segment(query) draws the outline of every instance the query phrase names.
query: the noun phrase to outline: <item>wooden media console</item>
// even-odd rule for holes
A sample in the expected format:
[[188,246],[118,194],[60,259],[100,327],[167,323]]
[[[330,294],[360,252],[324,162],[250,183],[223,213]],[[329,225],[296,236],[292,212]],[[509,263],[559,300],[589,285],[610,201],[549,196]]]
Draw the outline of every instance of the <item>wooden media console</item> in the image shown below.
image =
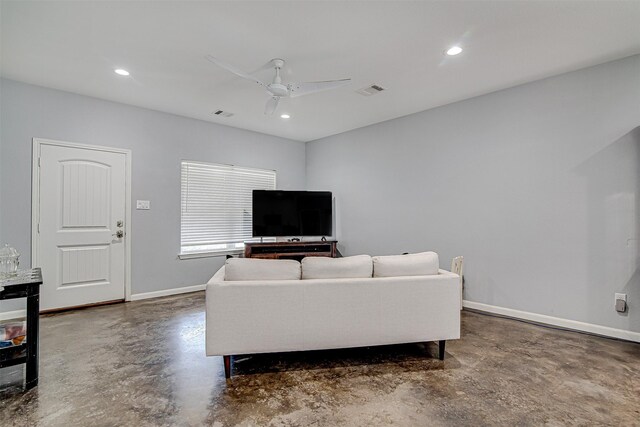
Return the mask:
[[245,258],[282,259],[291,259],[300,260],[305,257],[314,256],[337,257],[337,241],[302,241],[300,242],[280,242],[258,243],[245,243],[245,250],[244,254]]

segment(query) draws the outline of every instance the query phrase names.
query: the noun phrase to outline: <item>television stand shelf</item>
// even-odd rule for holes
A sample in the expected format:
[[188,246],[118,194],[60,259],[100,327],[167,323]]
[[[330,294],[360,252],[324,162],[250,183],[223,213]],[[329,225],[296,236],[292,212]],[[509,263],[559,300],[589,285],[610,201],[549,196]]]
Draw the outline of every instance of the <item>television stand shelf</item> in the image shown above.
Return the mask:
[[278,259],[289,259],[300,260],[305,257],[314,256],[337,257],[336,241],[302,241],[300,242],[280,242],[258,243],[246,243],[244,255],[247,258]]

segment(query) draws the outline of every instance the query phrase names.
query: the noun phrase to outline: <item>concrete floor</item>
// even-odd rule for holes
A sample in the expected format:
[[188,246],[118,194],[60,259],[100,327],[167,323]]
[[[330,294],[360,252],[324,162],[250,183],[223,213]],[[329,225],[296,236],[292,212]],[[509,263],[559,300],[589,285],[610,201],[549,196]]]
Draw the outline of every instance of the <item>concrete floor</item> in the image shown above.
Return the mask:
[[26,393],[18,387],[23,375],[22,367],[0,369],[0,426],[237,426],[331,426],[340,425],[367,426],[390,425],[414,426],[465,425],[640,425],[640,345],[552,329],[465,311],[462,317],[462,340],[448,342],[445,362],[437,360],[437,344],[414,344],[346,350],[263,355],[236,358],[232,381],[225,382],[221,357],[204,357],[204,292],[74,311],[41,317],[41,367],[40,386]]

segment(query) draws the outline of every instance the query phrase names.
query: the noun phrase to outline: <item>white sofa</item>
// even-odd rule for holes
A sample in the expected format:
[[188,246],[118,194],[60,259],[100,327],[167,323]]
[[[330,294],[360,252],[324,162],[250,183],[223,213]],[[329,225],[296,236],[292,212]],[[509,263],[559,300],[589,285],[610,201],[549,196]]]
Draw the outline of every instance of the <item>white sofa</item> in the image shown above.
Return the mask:
[[439,341],[439,358],[444,359],[445,341],[460,338],[460,310],[461,276],[439,269],[437,253],[426,252],[420,254],[374,257],[363,255],[341,258],[308,257],[301,261],[231,258],[209,281],[206,288],[206,352],[208,356],[224,356],[225,374],[230,377],[232,355],[355,347],[431,341]]

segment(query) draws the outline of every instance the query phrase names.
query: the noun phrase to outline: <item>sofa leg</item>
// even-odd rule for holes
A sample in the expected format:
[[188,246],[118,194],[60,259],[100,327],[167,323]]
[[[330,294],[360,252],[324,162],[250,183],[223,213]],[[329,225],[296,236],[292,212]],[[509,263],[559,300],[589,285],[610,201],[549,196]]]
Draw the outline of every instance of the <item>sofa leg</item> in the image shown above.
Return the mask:
[[231,377],[231,356],[227,355],[226,354],[223,358],[224,362],[225,378],[228,379]]
[[440,340],[439,343],[439,358],[440,360],[444,360],[445,354],[445,348],[446,340]]

